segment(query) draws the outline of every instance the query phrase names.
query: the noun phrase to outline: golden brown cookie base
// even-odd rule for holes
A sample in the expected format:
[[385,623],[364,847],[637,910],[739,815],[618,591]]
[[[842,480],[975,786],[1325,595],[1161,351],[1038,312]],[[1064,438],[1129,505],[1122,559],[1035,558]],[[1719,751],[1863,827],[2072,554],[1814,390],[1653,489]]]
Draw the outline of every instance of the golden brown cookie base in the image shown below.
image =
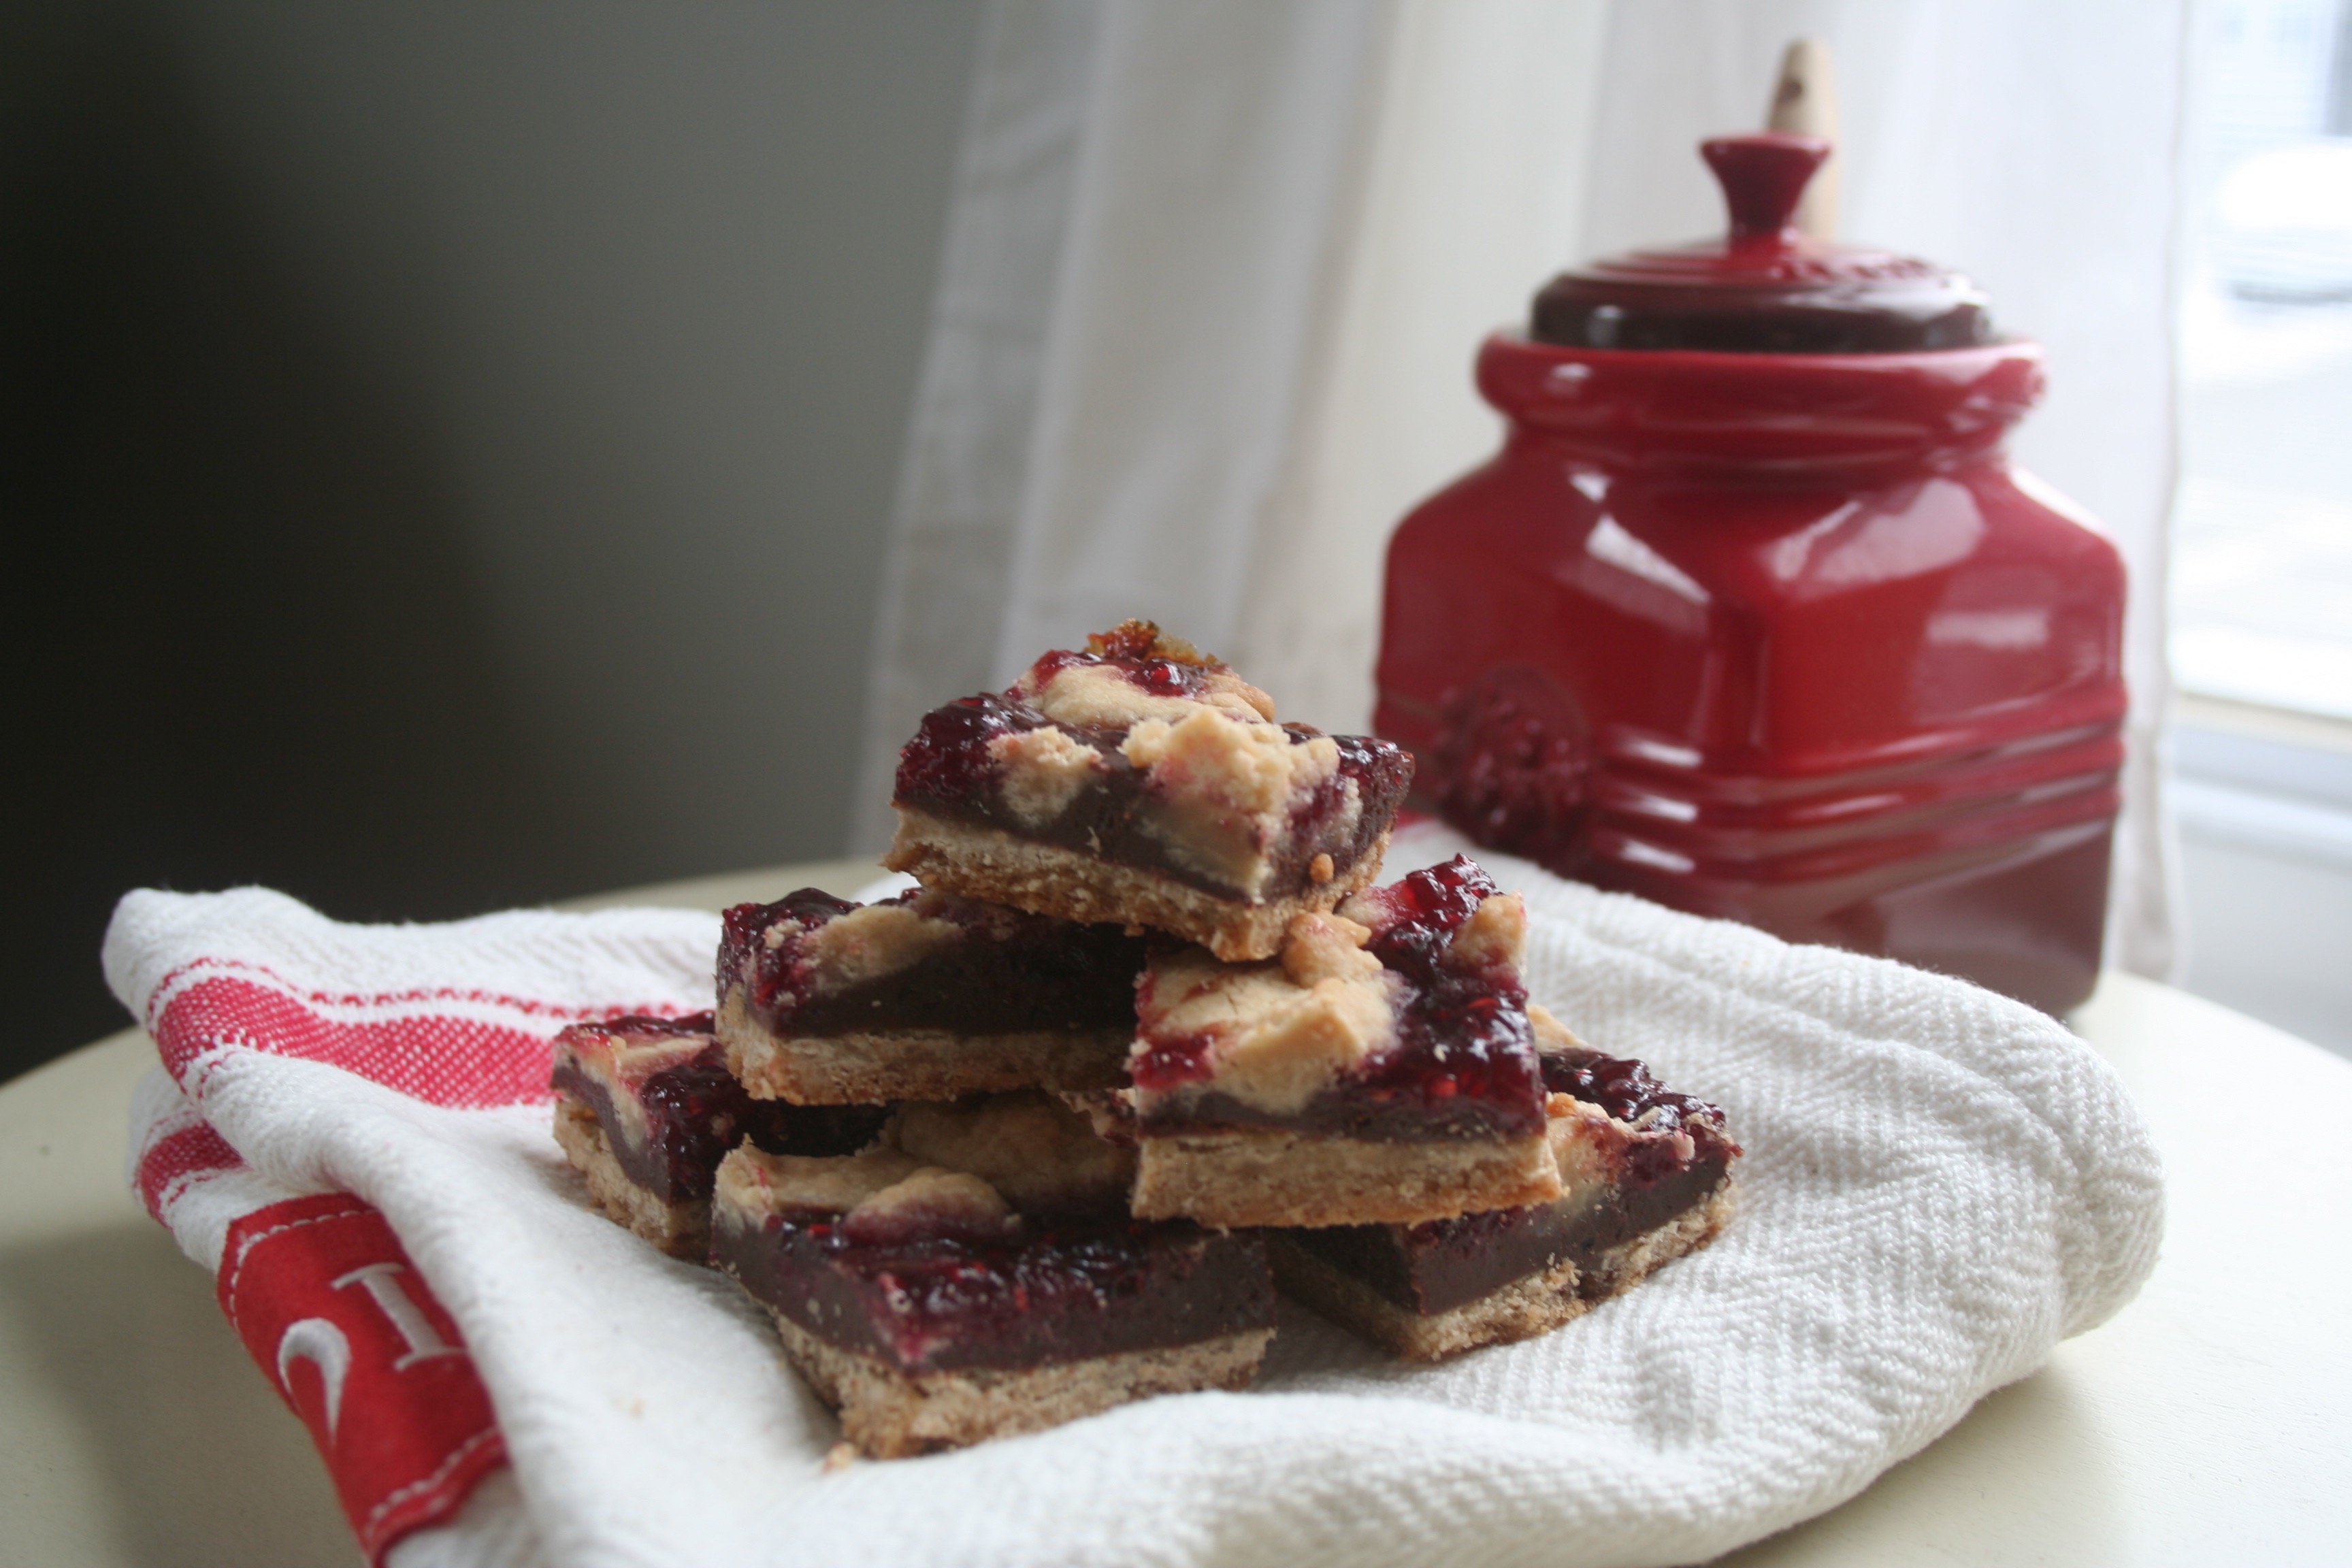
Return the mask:
[[699,1263],[707,1260],[710,1223],[709,1201],[681,1204],[666,1202],[634,1182],[620,1166],[602,1124],[592,1107],[567,1094],[559,1094],[555,1109],[554,1136],[571,1163],[583,1173],[592,1197],[606,1215],[672,1256]]
[[808,1105],[845,1104],[880,1105],[905,1100],[937,1100],[1034,1087],[1076,1092],[1121,1085],[1131,1030],[1049,1031],[994,1036],[962,1036],[941,1030],[859,1032],[804,1038],[779,1037],[750,1016],[742,985],[732,985],[716,1017],[715,1033],[725,1048],[729,1068],[752,1097]]
[[1720,1233],[1737,1206],[1737,1188],[1727,1182],[1705,1202],[1662,1226],[1605,1252],[1599,1268],[1601,1286],[1591,1300],[1580,1292],[1580,1274],[1572,1261],[1517,1280],[1457,1308],[1426,1316],[1408,1310],[1277,1233],[1266,1237],[1278,1289],[1333,1321],[1408,1361],[1433,1361],[1482,1346],[1535,1338],[1573,1320],[1604,1300],[1628,1291],[1663,1264],[1706,1246]]
[[1380,1223],[1412,1224],[1477,1211],[1550,1202],[1560,1194],[1558,1171],[1546,1136],[1484,1142],[1396,1142],[1350,1140],[1275,1130],[1207,1130],[1145,1136],[1140,1141],[1132,1212],[1144,1219],[1187,1217],[1212,1227],[1315,1226]]
[[1162,931],[1199,943],[1227,962],[1258,961],[1277,953],[1289,921],[1301,913],[1326,912],[1377,878],[1389,839],[1385,832],[1355,866],[1298,894],[1255,904],[1217,897],[1153,870],[1113,864],[1072,848],[1024,838],[1000,829],[959,823],[901,805],[895,839],[882,864],[914,875],[926,886],[1084,923],[1117,923]]
[[903,1374],[871,1357],[834,1345],[770,1309],[788,1355],[819,1396],[840,1414],[845,1438],[874,1458],[899,1458],[1044,1429],[1156,1394],[1245,1387],[1252,1381],[1274,1330],[1247,1330],[1188,1345],[1128,1352],[1016,1370],[974,1368],[916,1375]]

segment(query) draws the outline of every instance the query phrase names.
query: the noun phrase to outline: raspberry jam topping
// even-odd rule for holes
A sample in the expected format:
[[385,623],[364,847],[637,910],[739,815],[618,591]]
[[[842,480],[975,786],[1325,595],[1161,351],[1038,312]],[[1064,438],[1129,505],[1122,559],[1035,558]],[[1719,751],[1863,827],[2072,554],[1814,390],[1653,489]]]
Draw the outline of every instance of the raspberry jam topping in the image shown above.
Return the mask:
[[758,958],[752,999],[756,1007],[772,1008],[792,978],[786,965],[773,961],[778,949],[767,943],[767,931],[782,923],[810,931],[860,906],[812,888],[803,888],[771,904],[743,903],[725,910],[717,972],[719,1002],[723,1005],[728,990],[747,973],[747,961]]
[[[1664,1089],[1643,1061],[1562,1051],[1541,1058],[1546,1089],[1601,1107],[1614,1120],[1635,1126],[1641,1133],[1628,1149],[1626,1174],[1636,1182],[1654,1182],[1699,1162],[1717,1161],[1743,1152],[1724,1135],[1721,1110],[1706,1101]],[[1690,1152],[1684,1153],[1676,1132],[1689,1135]]]
[[951,815],[992,818],[996,782],[1002,771],[990,748],[998,737],[1047,727],[1053,721],[1018,698],[989,693],[961,699],[929,712],[902,752],[895,784],[895,801]]
[[1414,1106],[1430,1114],[1442,1114],[1452,1101],[1465,1100],[1494,1107],[1509,1126],[1528,1131],[1541,1127],[1543,1093],[1527,1013],[1527,994],[1515,965],[1503,962],[1468,972],[1444,962],[1453,938],[1484,900],[1500,891],[1489,874],[1465,856],[1444,865],[1418,871],[1370,894],[1363,901],[1385,913],[1367,947],[1385,966],[1411,981],[1412,996],[1397,1018],[1397,1045],[1370,1063],[1362,1079],[1366,1094]]
[[1089,666],[1113,668],[1146,692],[1158,697],[1197,698],[1205,687],[1206,667],[1150,654],[1140,657],[1103,656],[1091,652],[1056,650],[1045,655],[1033,665],[1026,679],[1030,689],[1041,691],[1060,673],[1066,668]]
[[[1458,855],[1444,865],[1413,872],[1392,884],[1360,893],[1349,907],[1360,917],[1369,910],[1373,935],[1367,947],[1387,965],[1423,984],[1434,984],[1453,974],[1441,962],[1454,935],[1486,899],[1500,890],[1489,874],[1465,856]],[[1515,972],[1505,970],[1493,978],[1516,986]]]
[[647,1126],[646,1156],[667,1171],[668,1194],[673,1201],[708,1196],[718,1163],[748,1130],[744,1125],[750,1111],[750,1098],[728,1071],[722,1049],[715,1042],[688,1061],[656,1072],[645,1080],[640,1094]]
[[1273,1291],[1261,1241],[1241,1234],[1210,1235],[1185,1224],[1148,1223],[1124,1217],[1032,1226],[1019,1243],[989,1244],[943,1237],[872,1246],[852,1240],[833,1216],[770,1219],[763,1235],[722,1235],[717,1249],[721,1263],[758,1296],[834,1341],[866,1344],[907,1370],[976,1365],[1019,1366],[1198,1340],[1272,1323]]

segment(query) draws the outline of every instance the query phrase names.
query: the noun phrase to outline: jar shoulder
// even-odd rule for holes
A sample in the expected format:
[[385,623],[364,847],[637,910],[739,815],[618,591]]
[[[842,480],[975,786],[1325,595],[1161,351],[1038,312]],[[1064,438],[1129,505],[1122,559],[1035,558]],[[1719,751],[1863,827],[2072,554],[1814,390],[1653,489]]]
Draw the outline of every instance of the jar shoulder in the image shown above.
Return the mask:
[[1704,484],[1617,475],[1529,449],[1510,450],[1429,499],[1400,525],[1391,547],[1391,568],[1445,576],[1494,576],[1528,587],[1610,596],[1622,577],[1682,590],[1685,599],[1727,612],[1763,616],[1892,592],[1908,595],[1927,581],[1992,597],[2121,602],[2124,566],[2118,551],[2079,513],[2048,503],[2046,488],[2019,479],[2000,460],[1973,461],[1870,489]]

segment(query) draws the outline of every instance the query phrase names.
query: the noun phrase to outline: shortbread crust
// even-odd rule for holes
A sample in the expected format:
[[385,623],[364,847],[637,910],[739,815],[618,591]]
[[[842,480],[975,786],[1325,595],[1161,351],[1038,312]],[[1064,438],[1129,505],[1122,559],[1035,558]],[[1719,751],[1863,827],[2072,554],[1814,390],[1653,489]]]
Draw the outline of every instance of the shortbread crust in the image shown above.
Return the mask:
[[1140,1139],[1133,1210],[1144,1218],[1185,1217],[1213,1226],[1312,1226],[1371,1223],[1412,1224],[1469,1212],[1540,1204],[1559,1195],[1559,1179],[1549,1143],[1542,1135],[1474,1143],[1374,1142],[1276,1130],[1228,1128],[1165,1133]]
[[1297,893],[1259,903],[1240,903],[1192,887],[1162,871],[1105,862],[1076,849],[1016,836],[1003,829],[950,820],[901,805],[896,837],[882,864],[913,875],[927,885],[951,886],[971,896],[1078,922],[1118,922],[1195,942],[1228,962],[1267,958],[1278,951],[1286,927],[1298,914],[1328,911],[1377,879],[1389,840],[1384,831],[1351,868]]
[[1233,1333],[1201,1342],[1016,1369],[974,1368],[908,1376],[870,1357],[834,1345],[769,1308],[787,1355],[820,1398],[839,1413],[845,1438],[872,1458],[903,1458],[1045,1429],[1159,1394],[1245,1388],[1252,1382],[1275,1331],[1270,1328]]

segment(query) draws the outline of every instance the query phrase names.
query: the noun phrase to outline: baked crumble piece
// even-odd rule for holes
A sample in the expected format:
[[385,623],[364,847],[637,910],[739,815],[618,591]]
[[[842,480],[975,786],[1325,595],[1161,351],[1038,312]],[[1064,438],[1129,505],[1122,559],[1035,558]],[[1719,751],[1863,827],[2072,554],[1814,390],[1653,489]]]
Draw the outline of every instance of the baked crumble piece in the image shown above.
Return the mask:
[[1548,1135],[1560,1175],[1562,1194],[1549,1204],[1479,1213],[1417,1224],[1287,1230],[1267,1237],[1282,1289],[1408,1360],[1431,1360],[1485,1344],[1521,1340],[1546,1332],[1635,1285],[1665,1262],[1707,1245],[1728,1221],[1736,1201],[1731,1168],[1740,1152],[1714,1106],[1663,1088],[1641,1061],[1606,1057],[1580,1043],[1539,1006],[1529,1008],[1549,1098]]
[[1374,878],[1412,773],[1411,754],[1385,740],[1328,736],[1307,725],[1276,723],[1272,700],[1225,666],[1142,621],[1088,638],[1087,650],[1046,653],[1008,691],[969,697],[931,711],[902,752],[894,797],[899,828],[885,864],[936,887],[1076,921],[1108,921],[1178,935],[1232,961],[1272,957],[1296,914],[1328,910]]
[[570,1163],[583,1173],[593,1198],[607,1215],[672,1255],[701,1262],[707,1253],[709,1199],[719,1162],[744,1137],[772,1152],[820,1155],[848,1153],[873,1141],[887,1121],[887,1107],[803,1107],[752,1100],[729,1071],[709,1013],[677,1019],[634,1016],[567,1027],[557,1036],[551,1083],[557,1092],[553,1133]]
[[1561,1185],[1547,1131],[1546,1097],[1517,965],[1526,932],[1524,906],[1473,862],[1462,858],[1350,898],[1333,913],[1297,916],[1272,962],[1228,964],[1194,947],[1156,950],[1138,994],[1138,1035],[1129,1061],[1139,1156],[1133,1212],[1221,1226],[1407,1224],[1555,1200]]
[[1133,1019],[1133,985],[1143,961],[1143,943],[1112,925],[1080,925],[929,889],[863,906],[805,888],[772,905],[744,904],[727,911],[718,971],[718,1031],[731,1068],[754,1096],[814,1104],[934,1100],[1032,1086],[1081,1089],[1118,1083]]
[[1245,1386],[1273,1333],[1274,1292],[1262,1240],[1134,1219],[1124,1211],[1129,1154],[1096,1141],[1083,1114],[1032,1092],[953,1106],[904,1107],[883,1142],[858,1155],[824,1159],[772,1155],[747,1144],[720,1165],[714,1201],[713,1258],[773,1318],[789,1358],[841,1417],[845,1438],[875,1458],[901,1457],[1051,1426],[1155,1394]]

